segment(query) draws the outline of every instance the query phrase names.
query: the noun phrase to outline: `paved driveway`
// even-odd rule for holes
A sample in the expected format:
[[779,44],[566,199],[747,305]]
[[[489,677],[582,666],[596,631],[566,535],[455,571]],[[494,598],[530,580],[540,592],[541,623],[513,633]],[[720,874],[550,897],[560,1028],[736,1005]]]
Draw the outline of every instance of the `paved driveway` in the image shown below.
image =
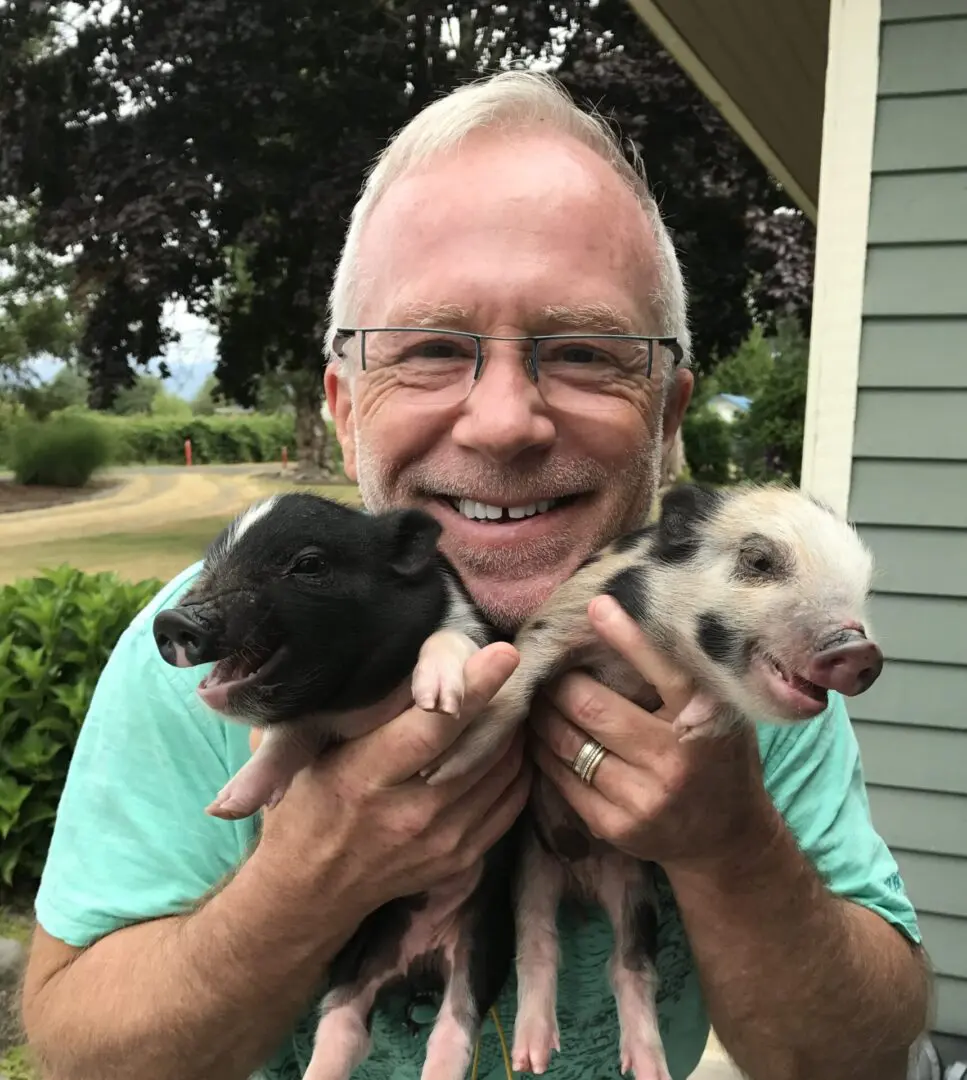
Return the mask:
[[66,504],[4,515],[0,529],[0,547],[12,547],[35,542],[109,533],[145,531],[168,527],[174,522],[217,516],[230,516],[267,491],[258,481],[259,475],[279,475],[279,464],[269,463],[264,465],[220,466],[155,466],[109,470],[105,477],[120,479],[120,485],[106,494]]

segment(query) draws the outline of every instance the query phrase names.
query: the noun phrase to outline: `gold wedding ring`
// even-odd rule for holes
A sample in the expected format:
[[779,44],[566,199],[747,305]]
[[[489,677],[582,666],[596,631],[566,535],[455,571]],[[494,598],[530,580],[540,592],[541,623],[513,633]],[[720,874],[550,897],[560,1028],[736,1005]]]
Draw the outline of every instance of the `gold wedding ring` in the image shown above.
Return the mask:
[[581,747],[571,764],[571,769],[586,785],[590,786],[597,769],[607,752],[603,746],[595,740],[589,738]]

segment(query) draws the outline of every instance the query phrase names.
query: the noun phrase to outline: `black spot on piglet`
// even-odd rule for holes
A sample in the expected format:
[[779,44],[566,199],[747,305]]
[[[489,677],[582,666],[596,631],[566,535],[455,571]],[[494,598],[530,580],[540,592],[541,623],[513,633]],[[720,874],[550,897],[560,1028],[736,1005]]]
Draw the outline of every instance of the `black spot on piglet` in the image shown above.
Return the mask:
[[680,564],[694,558],[700,549],[704,526],[711,520],[723,503],[724,497],[719,490],[694,484],[678,484],[670,489],[663,498],[657,526],[657,538],[654,550],[655,558],[666,564]]
[[725,624],[721,616],[713,612],[706,612],[698,618],[698,641],[704,652],[713,660],[719,663],[726,664],[734,660],[738,651],[739,638],[737,633]]
[[639,624],[643,623],[647,616],[646,577],[642,570],[636,567],[628,567],[615,575],[607,584],[604,591],[615,598],[623,609]]

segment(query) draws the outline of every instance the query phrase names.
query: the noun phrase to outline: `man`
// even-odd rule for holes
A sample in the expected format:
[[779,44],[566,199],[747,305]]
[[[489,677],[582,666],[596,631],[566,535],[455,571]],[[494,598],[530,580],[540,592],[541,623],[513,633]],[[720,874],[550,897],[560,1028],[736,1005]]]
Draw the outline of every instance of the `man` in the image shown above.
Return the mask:
[[[370,909],[467,866],[507,828],[522,806],[532,761],[560,787],[595,833],[663,867],[659,952],[661,1029],[672,1077],[684,1080],[699,1061],[711,1021],[728,1050],[753,1080],[902,1080],[909,1046],[925,1024],[926,984],[916,920],[886,846],[871,827],[854,736],[839,698],[820,720],[794,728],[770,728],[744,739],[680,745],[669,730],[689,691],[612,604],[591,605],[599,632],[656,686],[665,704],[654,717],[577,673],[559,680],[533,714],[534,754],[524,756],[520,742],[465,782],[428,790],[417,772],[457,736],[458,725],[412,708],[303,773],[262,827],[207,819],[202,808],[250,752],[246,731],[206,715],[192,692],[200,674],[160,663],[149,628],[154,611],[175,601],[198,569],[193,567],[167,586],[125,633],[103,674],[74,757],[37,906],[39,924],[25,988],[26,1028],[51,1080],[296,1077],[306,1065],[324,967]],[[480,606],[508,632],[596,547],[649,513],[663,454],[673,440],[691,392],[684,290],[674,252],[655,205],[607,132],[545,79],[515,72],[461,90],[427,108],[390,144],[356,207],[333,290],[326,389],[349,473],[371,510],[406,504],[428,507],[444,525],[443,544]],[[616,1075],[619,1037],[607,974],[609,930],[600,912],[570,907],[561,914],[560,1049],[548,1075],[586,1078]],[[353,1075],[372,1080],[418,1077],[432,1011],[377,1014],[370,1057]],[[500,642],[469,662],[470,716],[497,690],[517,662],[513,648]],[[609,750],[589,787],[569,767],[589,735]],[[498,1037],[488,1023],[480,1043],[480,1076],[503,1077]],[[674,337],[687,362],[676,366],[668,349],[648,348],[629,335]],[[512,984],[498,1003],[501,1027],[512,1032],[515,1007]]]

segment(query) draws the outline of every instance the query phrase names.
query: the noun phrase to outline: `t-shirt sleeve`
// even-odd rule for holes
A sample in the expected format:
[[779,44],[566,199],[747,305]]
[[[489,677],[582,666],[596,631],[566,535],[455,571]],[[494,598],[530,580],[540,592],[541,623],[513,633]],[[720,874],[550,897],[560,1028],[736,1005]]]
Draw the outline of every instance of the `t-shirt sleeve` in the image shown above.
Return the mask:
[[787,726],[764,725],[760,737],[766,786],[800,846],[833,893],[875,911],[917,944],[921,939],[916,913],[909,899],[895,859],[872,823],[858,743],[842,697],[831,693],[829,707],[819,718],[801,725]]
[[38,923],[51,935],[80,948],[127,924],[185,911],[236,867],[255,835],[253,820],[229,823],[205,815],[204,808],[247,756],[247,729],[223,721],[203,706],[194,690],[205,668],[176,669],[163,662],[152,637],[152,618],[157,611],[172,604],[187,585],[194,566],[166,586],[132,622],[120,638],[100,676],[71,761],[35,906]]

